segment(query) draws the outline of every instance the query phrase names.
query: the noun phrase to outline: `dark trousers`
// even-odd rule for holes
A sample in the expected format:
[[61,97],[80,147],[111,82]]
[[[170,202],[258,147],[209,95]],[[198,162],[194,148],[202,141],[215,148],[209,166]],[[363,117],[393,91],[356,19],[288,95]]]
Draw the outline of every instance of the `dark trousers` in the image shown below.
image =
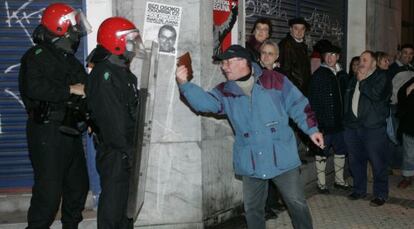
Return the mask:
[[345,136],[347,147],[349,154],[349,163],[353,178],[353,192],[363,195],[367,193],[367,165],[368,161],[372,164],[374,182],[373,187],[373,191],[374,197],[387,199],[389,190],[388,185],[388,169],[387,171],[389,157],[388,155],[389,147],[385,127],[372,129],[365,128],[353,129],[345,129]]
[[97,157],[97,169],[100,176],[101,192],[99,200],[97,220],[98,225],[98,229],[129,229],[133,228],[133,220],[127,218],[126,213],[129,187],[130,167],[127,156],[120,152],[103,150],[98,145],[97,150],[98,150]]
[[271,212],[275,213],[271,210],[277,210],[284,205],[281,201],[280,194],[277,188],[273,182],[269,181],[268,190],[268,194],[265,207],[266,211],[267,214],[267,212]]
[[32,196],[27,218],[29,229],[40,228],[44,229],[50,227],[56,216],[61,201],[62,199],[62,216],[61,221],[64,229],[78,228],[78,224],[82,219],[82,213],[86,199],[88,190],[88,181],[85,157],[82,144],[81,138],[69,136],[60,133],[58,124],[38,124],[29,119],[27,123],[27,132],[28,148],[34,172],[34,184],[32,190]]

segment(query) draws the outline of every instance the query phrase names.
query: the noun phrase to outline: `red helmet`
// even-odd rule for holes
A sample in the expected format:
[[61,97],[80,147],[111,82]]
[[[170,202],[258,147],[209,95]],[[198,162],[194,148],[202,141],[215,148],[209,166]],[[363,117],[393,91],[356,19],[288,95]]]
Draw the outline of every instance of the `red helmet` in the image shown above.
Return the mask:
[[124,18],[120,17],[111,17],[102,22],[98,30],[97,37],[97,43],[101,45],[110,52],[115,55],[119,55],[124,54],[127,49],[127,42],[130,38],[129,39],[130,35],[133,35],[132,40],[136,39],[136,40],[140,42],[139,30],[136,27],[132,22]]
[[74,9],[67,4],[59,3],[55,3],[48,6],[44,11],[41,20],[41,24],[54,34],[58,36],[62,36],[68,31],[69,27],[77,25],[79,32],[88,33],[90,32],[90,26],[82,12]]

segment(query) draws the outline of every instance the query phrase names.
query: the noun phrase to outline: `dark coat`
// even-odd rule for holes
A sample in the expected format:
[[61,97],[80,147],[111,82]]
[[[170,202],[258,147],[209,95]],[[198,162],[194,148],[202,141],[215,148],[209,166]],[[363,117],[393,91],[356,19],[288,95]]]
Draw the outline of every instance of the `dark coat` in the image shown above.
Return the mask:
[[280,62],[282,71],[287,74],[288,77],[293,84],[300,89],[302,93],[306,94],[311,74],[310,59],[308,55],[307,45],[303,42],[299,43],[295,41],[293,37],[289,33],[285,38],[280,41],[279,46],[280,50],[279,61]]
[[27,51],[21,59],[21,65],[19,75],[19,88],[22,99],[28,112],[38,106],[40,102],[48,102],[53,107],[60,110],[65,110],[65,102],[69,100],[70,96],[70,85],[78,83],[84,84],[87,78],[87,75],[83,66],[76,58],[73,54],[66,53],[52,45],[45,42],[44,43],[38,44]]
[[120,66],[112,63],[107,59],[100,62],[95,62],[95,66],[90,74],[87,85],[87,95],[88,107],[91,112],[91,117],[94,123],[99,129],[98,134],[101,146],[109,151],[113,151],[125,153],[129,156],[132,153],[134,144],[135,128],[138,99],[137,80],[134,74],[130,71],[128,66]]
[[336,75],[327,67],[321,65],[313,74],[310,81],[308,96],[312,109],[316,114],[320,130],[326,134],[334,133],[343,130],[343,100],[344,86],[348,77],[347,73],[344,71],[339,71]]
[[414,91],[412,91],[407,97],[406,93],[406,89],[413,83],[414,83],[414,78],[413,78],[407,82],[399,89],[398,94],[398,116],[400,120],[399,131],[402,133],[412,136],[414,136]]
[[246,43],[246,48],[249,52],[251,54],[252,58],[256,63],[260,63],[260,52],[259,50],[262,44],[262,43],[256,40],[253,34],[248,41]]
[[358,105],[358,118],[353,114],[352,107],[352,98],[356,87],[357,81],[356,77],[352,78],[348,84],[344,98],[344,125],[348,128],[356,129],[357,128],[378,128],[386,126],[386,118],[389,114],[389,101],[391,94],[392,86],[389,77],[387,77],[386,71],[377,69],[367,78],[359,82],[360,97]]

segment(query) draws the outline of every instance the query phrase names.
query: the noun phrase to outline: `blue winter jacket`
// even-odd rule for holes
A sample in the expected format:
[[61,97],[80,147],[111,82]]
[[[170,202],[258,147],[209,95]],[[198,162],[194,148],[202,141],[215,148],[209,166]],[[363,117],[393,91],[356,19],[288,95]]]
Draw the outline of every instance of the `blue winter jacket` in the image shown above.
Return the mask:
[[193,109],[199,112],[222,114],[226,115],[235,132],[235,141],[233,147],[233,166],[236,174],[264,179],[270,179],[295,168],[300,165],[295,136],[288,123],[290,116],[306,134],[310,135],[318,131],[315,115],[311,110],[307,98],[289,81],[287,77],[277,72],[266,70],[262,71],[257,64],[253,64],[255,83],[253,87],[251,96],[246,96],[235,81],[227,81],[220,84],[209,92],[204,91],[201,87],[189,82],[183,84],[179,86],[181,92]]

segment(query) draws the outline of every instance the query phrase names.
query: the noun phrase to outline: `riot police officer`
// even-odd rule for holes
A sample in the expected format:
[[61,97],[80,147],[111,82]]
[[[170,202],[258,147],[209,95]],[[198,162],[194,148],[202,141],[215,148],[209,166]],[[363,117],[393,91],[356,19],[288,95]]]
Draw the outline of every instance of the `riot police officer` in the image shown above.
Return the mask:
[[61,221],[64,228],[77,228],[79,223],[82,219],[82,214],[88,191],[88,182],[86,165],[81,136],[74,136],[63,133],[59,130],[67,110],[67,105],[72,95],[84,96],[84,85],[87,75],[82,64],[76,59],[74,55],[79,45],[81,37],[87,34],[89,30],[87,21],[81,12],[65,4],[57,3],[48,6],[43,13],[40,24],[33,34],[33,39],[36,45],[28,50],[21,59],[21,65],[19,75],[19,88],[21,96],[28,114],[27,127],[27,134],[28,148],[34,172],[34,184],[32,188],[32,196],[27,218],[28,222],[28,228],[48,228],[53,222],[62,199],[62,216]]
[[134,133],[138,99],[137,78],[130,70],[129,64],[137,53],[141,41],[138,30],[132,22],[120,17],[107,18],[100,26],[97,35],[97,46],[88,58],[94,65],[87,82],[87,98],[92,120],[96,127],[97,171],[100,176],[102,189],[99,200],[97,221],[99,229],[120,229],[133,227],[133,221],[126,216],[132,153],[134,149]]

